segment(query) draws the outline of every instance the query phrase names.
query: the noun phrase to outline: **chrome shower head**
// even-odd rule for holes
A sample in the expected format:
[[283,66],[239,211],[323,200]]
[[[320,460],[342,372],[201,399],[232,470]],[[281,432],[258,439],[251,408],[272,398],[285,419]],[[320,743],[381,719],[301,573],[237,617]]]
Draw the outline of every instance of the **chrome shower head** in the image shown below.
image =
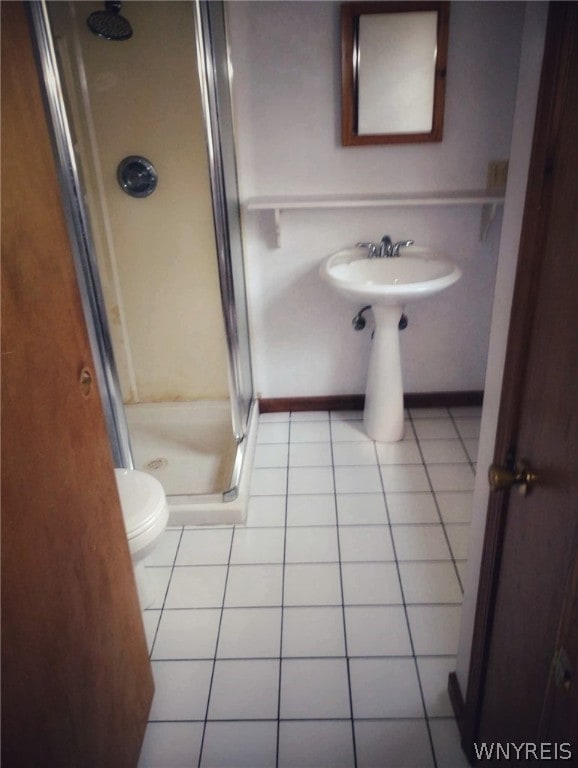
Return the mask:
[[115,40],[120,41],[129,39],[133,33],[132,28],[128,20],[120,14],[122,3],[118,0],[108,0],[105,3],[105,10],[97,11],[93,12],[87,19],[87,25],[91,32],[107,40]]

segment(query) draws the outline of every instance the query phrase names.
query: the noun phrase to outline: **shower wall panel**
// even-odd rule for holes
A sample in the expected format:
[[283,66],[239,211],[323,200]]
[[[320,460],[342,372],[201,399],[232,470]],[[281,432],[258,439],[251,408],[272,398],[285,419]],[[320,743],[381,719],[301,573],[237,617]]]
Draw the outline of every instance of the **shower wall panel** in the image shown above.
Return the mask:
[[[188,2],[146,2],[128,2],[122,10],[134,29],[133,38],[122,42],[102,40],[86,28],[86,17],[101,4],[81,2],[66,4],[71,26],[60,38],[61,57],[74,63],[66,80],[76,81],[75,127],[89,201],[109,322],[125,402],[153,402],[228,398],[227,348],[220,299],[206,144],[196,60],[193,6]],[[150,197],[134,199],[121,190],[116,179],[117,164],[127,155],[143,155],[155,165],[159,179],[157,189]]]

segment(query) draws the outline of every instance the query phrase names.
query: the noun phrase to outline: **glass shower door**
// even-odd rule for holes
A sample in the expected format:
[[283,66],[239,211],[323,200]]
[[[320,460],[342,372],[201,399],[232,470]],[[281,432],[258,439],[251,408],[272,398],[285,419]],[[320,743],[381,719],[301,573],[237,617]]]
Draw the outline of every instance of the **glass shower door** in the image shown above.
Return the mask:
[[253,390],[240,215],[230,85],[231,68],[227,41],[225,7],[223,3],[209,0],[200,0],[197,4],[197,34],[198,52],[208,145],[222,301],[229,348],[229,368],[231,380],[231,397],[233,428],[237,440],[242,440],[247,431],[251,405],[253,401]]
[[[195,502],[193,496],[235,498],[253,398],[229,79],[229,67],[223,4],[216,2],[198,4],[194,2],[132,2],[125,10],[135,33],[127,42],[110,42],[95,35],[86,21],[97,3],[37,3],[33,13],[54,124],[65,191],[74,227],[77,263],[89,324],[94,333],[96,366],[112,374],[104,398],[105,412],[118,415],[121,427],[128,413],[129,429],[109,428],[116,466],[135,466],[156,475],[176,503]],[[150,156],[158,172],[158,187],[150,196],[133,198],[120,189],[115,172],[120,159],[138,150]],[[153,44],[160,28],[173,42],[159,49]],[[188,417],[207,425],[203,433],[188,430]],[[210,464],[212,481],[201,489],[203,464]],[[221,412],[221,404],[227,408],[216,429],[207,412]],[[222,429],[226,432],[223,449],[215,446]],[[149,96],[142,105],[138,97],[146,92]],[[61,80],[69,87],[62,93]]]

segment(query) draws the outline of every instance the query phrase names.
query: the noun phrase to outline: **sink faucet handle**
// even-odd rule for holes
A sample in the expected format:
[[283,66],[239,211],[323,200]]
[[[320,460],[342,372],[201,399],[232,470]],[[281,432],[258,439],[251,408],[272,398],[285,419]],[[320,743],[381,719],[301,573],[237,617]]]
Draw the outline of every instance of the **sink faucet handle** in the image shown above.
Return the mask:
[[394,257],[400,257],[400,249],[403,247],[408,247],[414,244],[414,240],[407,240],[405,241],[399,241],[394,244],[391,249],[391,255]]
[[377,257],[378,250],[376,244],[372,242],[358,242],[356,247],[363,247],[368,249],[368,258],[373,258]]

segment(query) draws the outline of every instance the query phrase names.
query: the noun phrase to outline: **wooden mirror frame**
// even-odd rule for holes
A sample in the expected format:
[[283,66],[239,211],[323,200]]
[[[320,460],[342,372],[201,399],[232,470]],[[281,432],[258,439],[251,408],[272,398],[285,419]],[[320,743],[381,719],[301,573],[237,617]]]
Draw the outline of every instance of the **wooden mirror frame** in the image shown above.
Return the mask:
[[[449,22],[449,2],[438,0],[426,1],[418,0],[399,2],[354,2],[341,4],[341,57],[342,79],[342,142],[343,146],[431,142],[442,141],[443,133],[444,108]],[[357,134],[358,117],[357,80],[354,54],[357,46],[359,15],[408,12],[416,11],[438,11],[437,32],[437,52],[435,66],[433,117],[431,131],[422,133]]]

